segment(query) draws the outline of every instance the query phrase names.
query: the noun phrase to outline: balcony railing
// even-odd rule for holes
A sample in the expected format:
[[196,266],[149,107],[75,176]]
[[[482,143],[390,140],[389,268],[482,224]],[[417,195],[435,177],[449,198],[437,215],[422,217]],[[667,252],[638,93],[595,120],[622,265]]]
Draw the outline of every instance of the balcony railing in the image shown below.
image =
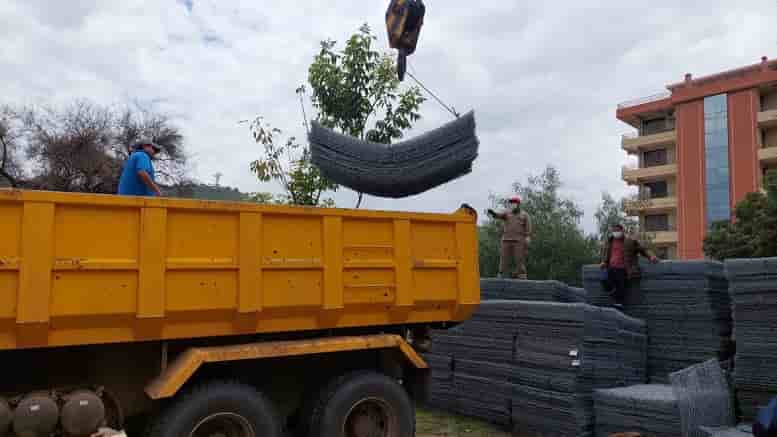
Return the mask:
[[676,197],[670,197],[650,198],[639,196],[640,197],[625,201],[625,208],[627,212],[633,215],[638,215],[639,213],[652,212],[654,213],[663,211],[668,212],[676,209],[678,201]]
[[631,100],[618,104],[617,109],[624,109],[658,101],[671,97],[671,93],[667,91],[659,93],[649,96]]
[[630,132],[622,134],[622,140],[632,140],[645,137],[662,134],[674,132],[674,127],[665,127],[667,128],[653,130],[648,132],[645,132],[641,134],[638,132]]
[[777,109],[770,109],[772,110],[762,111],[758,113],[758,121],[759,127],[764,128],[768,128],[777,127]]
[[649,134],[645,134],[641,135],[635,132],[623,133],[621,143],[623,149],[631,153],[636,153],[642,150],[649,150],[654,148],[676,144],[677,138],[676,130],[667,128],[666,130],[659,132],[653,132]]
[[645,233],[652,243],[662,245],[670,245],[678,243],[679,240],[677,231],[673,229],[671,229],[664,231],[646,231]]
[[659,180],[668,177],[673,176],[677,174],[677,164],[672,163],[672,164],[663,165],[651,167],[637,168],[633,166],[624,166],[622,169],[622,179],[631,184],[635,184],[644,180]]
[[677,228],[674,226],[668,225],[670,226],[662,227],[657,227],[652,229],[648,229],[647,227],[644,228],[645,232],[649,233],[666,232],[676,232]]
[[773,164],[777,164],[777,146],[768,147],[764,148],[758,150],[759,161],[764,164],[770,165]]

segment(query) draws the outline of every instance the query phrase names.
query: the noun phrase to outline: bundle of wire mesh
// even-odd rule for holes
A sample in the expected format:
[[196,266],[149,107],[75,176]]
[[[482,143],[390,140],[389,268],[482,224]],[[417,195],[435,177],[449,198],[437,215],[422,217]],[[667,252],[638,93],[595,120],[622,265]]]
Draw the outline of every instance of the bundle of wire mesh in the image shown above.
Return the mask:
[[474,112],[470,112],[441,127],[406,141],[389,145],[364,141],[332,131],[314,121],[309,137],[312,161],[327,179],[361,193],[382,197],[399,198],[420,194],[471,172],[473,161],[478,157],[479,141],[476,135]]
[[[731,355],[732,312],[727,280],[722,263],[702,261],[666,261],[656,265],[642,264],[642,279],[633,282],[625,297],[623,311],[633,317],[644,320],[647,324],[649,337],[648,366],[650,383],[668,383],[668,374],[712,358],[725,359]],[[601,285],[598,265],[584,268],[584,282],[588,295],[589,303],[606,305],[610,302]]]
[[771,399],[777,396],[777,258],[762,259],[731,260],[726,262],[726,269],[729,279],[732,298],[734,302],[735,335],[737,347],[734,376],[739,407],[744,421],[752,421],[762,407],[766,406]]
[[[644,323],[611,309],[576,303],[516,300],[485,300],[471,319],[454,328],[433,333],[431,360],[433,380],[431,395],[432,406],[465,415],[472,415],[498,424],[511,426],[519,433],[562,436],[584,436],[593,433],[593,389],[636,384],[646,382],[646,329]],[[529,284],[529,281],[488,280],[490,286],[499,281],[504,285],[529,290],[523,297],[558,299],[569,297],[558,294],[554,284],[549,282]]]

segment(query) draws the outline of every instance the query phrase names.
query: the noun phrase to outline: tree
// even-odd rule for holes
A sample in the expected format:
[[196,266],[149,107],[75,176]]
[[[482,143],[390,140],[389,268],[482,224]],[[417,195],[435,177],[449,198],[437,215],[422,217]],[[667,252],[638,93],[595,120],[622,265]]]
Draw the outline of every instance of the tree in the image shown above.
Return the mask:
[[[303,104],[310,86],[310,102],[316,111],[315,119],[323,126],[360,139],[387,144],[403,137],[404,132],[420,119],[419,109],[424,99],[416,86],[402,91],[396,75],[393,58],[376,50],[373,46],[376,38],[366,24],[348,39],[342,52],[338,51],[336,41],[326,40],[321,42],[321,48],[308,69],[308,86],[302,85],[296,91],[302,105],[304,123],[307,127]],[[293,137],[278,146],[274,137],[282,134],[280,130],[271,128],[261,117],[257,117],[251,128],[255,141],[264,147],[263,157],[252,163],[251,168],[261,181],[278,181],[284,189],[283,200],[293,203],[315,205],[320,204],[322,192],[337,189],[336,185],[326,180],[310,162],[310,152],[307,146],[298,145]],[[361,204],[361,193],[356,207]]]
[[616,224],[621,224],[627,234],[639,240],[643,246],[652,251],[656,249],[651,235],[643,230],[638,219],[630,215],[627,211],[627,203],[632,202],[639,204],[646,205],[649,199],[643,197],[639,194],[631,197],[616,200],[608,193],[604,192],[602,195],[602,202],[597,209],[595,216],[598,231],[597,240],[600,249],[603,248],[612,228]]
[[165,116],[145,110],[127,108],[121,111],[84,100],[78,100],[62,108],[49,107],[27,109],[24,114],[26,155],[33,167],[28,185],[33,188],[57,191],[104,193],[116,193],[122,165],[130,153],[130,146],[142,138],[150,138],[161,146],[162,152],[158,155],[155,167],[158,182],[171,185],[183,181],[186,170],[186,158],[182,147],[183,137]]
[[[338,186],[321,175],[320,171],[311,163],[311,153],[309,148],[298,143],[295,137],[289,137],[280,146],[276,140],[276,136],[282,135],[282,130],[272,127],[260,116],[251,123],[251,128],[255,141],[263,146],[263,157],[251,163],[251,171],[255,173],[260,181],[265,182],[274,181],[279,182],[284,190],[284,194],[275,197],[279,203],[314,206],[331,206],[334,202],[330,199],[322,199],[322,194],[328,191],[336,191]],[[266,193],[256,193],[260,195],[253,199],[261,203],[266,203],[272,199],[267,197]]]
[[131,108],[125,108],[120,112],[114,114],[116,131],[112,151],[124,162],[129,156],[130,147],[138,141],[144,138],[149,138],[162,147],[162,153],[156,156],[154,165],[156,175],[167,183],[189,183],[188,178],[189,170],[183,135],[178,127],[174,125],[168,116],[137,105]]
[[[403,132],[411,127],[420,117],[419,109],[424,100],[418,87],[412,87],[401,93],[393,58],[374,49],[373,45],[376,40],[368,25],[364,24],[347,42],[342,53],[336,51],[336,42],[332,40],[323,41],[319,52],[309,69],[309,81],[312,91],[312,103],[318,112],[317,119],[322,125],[360,139],[387,144],[403,137]],[[373,126],[369,128],[369,122],[375,117]]]
[[[513,191],[522,197],[522,209],[528,213],[532,220],[533,230],[527,261],[527,269],[529,277],[536,280],[554,279],[571,284],[581,284],[580,270],[582,266],[596,262],[598,255],[596,237],[586,235],[580,227],[580,221],[584,213],[572,200],[563,198],[559,193],[562,183],[559,173],[555,168],[548,166],[542,174],[529,177],[527,183],[516,182],[513,186]],[[499,239],[501,235],[500,222],[492,220],[479,228],[481,269],[482,276],[494,276],[498,267]],[[492,196],[492,203],[496,206],[507,207],[506,198]]]
[[0,109],[0,187],[4,184],[10,185],[13,188],[19,187],[22,182],[22,168],[19,159],[19,140],[21,136],[19,125],[19,121],[17,113],[7,106]]
[[772,257],[777,256],[777,172],[772,172],[766,176],[764,183],[765,193],[758,192],[749,194],[735,207],[735,218],[734,222],[726,221],[713,223],[704,241],[704,251],[709,257],[720,260],[732,258],[749,258]]
[[617,224],[623,225],[627,234],[637,234],[639,231],[639,223],[636,218],[628,215],[626,211],[626,207],[627,199],[615,200],[608,192],[602,192],[602,200],[595,214],[599,239],[601,241],[605,241],[613,226]]

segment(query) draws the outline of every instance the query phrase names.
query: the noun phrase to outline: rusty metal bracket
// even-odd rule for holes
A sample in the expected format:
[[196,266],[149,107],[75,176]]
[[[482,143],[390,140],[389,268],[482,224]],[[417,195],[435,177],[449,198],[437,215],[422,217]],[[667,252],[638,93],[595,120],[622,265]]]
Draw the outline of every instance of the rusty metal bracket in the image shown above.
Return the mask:
[[210,363],[298,356],[363,350],[398,349],[413,366],[419,369],[428,369],[427,362],[403,339],[397,335],[379,335],[329,338],[293,341],[266,342],[215,347],[190,348],[178,356],[162,373],[146,386],[145,391],[150,398],[155,400],[169,398],[175,395],[178,391],[195,373],[203,364]]

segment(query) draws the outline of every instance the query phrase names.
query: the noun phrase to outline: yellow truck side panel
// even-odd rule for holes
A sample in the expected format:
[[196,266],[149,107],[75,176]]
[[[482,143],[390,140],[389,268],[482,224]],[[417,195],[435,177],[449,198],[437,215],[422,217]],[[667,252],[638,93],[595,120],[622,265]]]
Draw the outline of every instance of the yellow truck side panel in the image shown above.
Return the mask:
[[255,205],[249,203],[215,202],[2,190],[0,200],[0,349],[58,346],[401,324],[466,320],[479,303],[476,217],[464,209],[454,214],[422,214]]

